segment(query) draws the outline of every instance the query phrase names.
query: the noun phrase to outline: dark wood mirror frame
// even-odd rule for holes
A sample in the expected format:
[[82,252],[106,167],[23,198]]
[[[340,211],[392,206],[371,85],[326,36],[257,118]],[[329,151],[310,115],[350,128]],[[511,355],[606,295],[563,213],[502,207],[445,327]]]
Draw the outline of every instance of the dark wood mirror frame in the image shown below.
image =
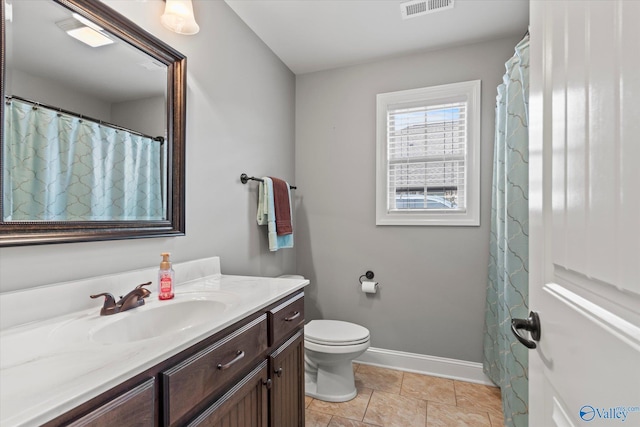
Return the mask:
[[[0,247],[73,242],[175,236],[185,235],[185,135],[186,113],[186,57],[150,34],[114,10],[99,1],[73,0],[51,0],[89,19],[116,36],[161,62],[167,66],[167,138],[170,144],[168,152],[167,171],[167,219],[159,221],[111,221],[5,222],[0,214]],[[5,17],[4,0],[0,4],[0,22],[2,34],[0,82],[0,95],[5,96]],[[4,131],[4,108],[0,108],[0,148],[2,148]],[[3,164],[2,153],[0,149],[0,189],[2,189],[2,171]],[[2,213],[2,197],[0,197],[0,213]]]

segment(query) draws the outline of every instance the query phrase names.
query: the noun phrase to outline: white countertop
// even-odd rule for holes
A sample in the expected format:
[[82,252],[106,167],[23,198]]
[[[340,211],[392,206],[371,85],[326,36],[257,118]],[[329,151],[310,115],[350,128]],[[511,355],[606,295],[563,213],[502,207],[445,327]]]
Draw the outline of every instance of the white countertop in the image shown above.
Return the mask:
[[[39,425],[60,415],[208,337],[308,284],[308,279],[270,278],[213,274],[205,277],[194,279],[176,286],[176,298],[167,302],[158,300],[155,291],[147,300],[145,306],[109,316],[101,316],[95,306],[64,315],[3,329],[0,333],[0,423],[3,427]],[[106,344],[87,339],[78,339],[67,336],[65,327],[79,320],[95,324],[112,321],[120,316],[135,315],[135,310],[150,310],[159,305],[177,303],[192,298],[207,298],[207,296],[221,297],[227,305],[221,313],[214,310],[209,321],[175,333],[137,341]]]

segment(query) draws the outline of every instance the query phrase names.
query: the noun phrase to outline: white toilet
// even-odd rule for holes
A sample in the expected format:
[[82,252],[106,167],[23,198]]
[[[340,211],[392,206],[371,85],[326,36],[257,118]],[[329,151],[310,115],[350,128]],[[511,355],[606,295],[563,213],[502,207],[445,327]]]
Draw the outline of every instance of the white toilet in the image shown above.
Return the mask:
[[[352,361],[366,351],[370,344],[370,335],[369,330],[359,325],[347,322],[334,320],[311,320],[304,328],[305,366],[305,394],[310,397],[329,402],[342,402],[350,400],[356,397],[357,393],[353,371]],[[284,275],[278,277],[304,279],[301,275]]]
[[305,395],[321,400],[331,402],[343,402],[353,399],[357,395],[352,364],[352,360],[361,355],[370,345],[370,335],[368,329],[356,324],[334,320],[311,320],[304,328],[305,366]]

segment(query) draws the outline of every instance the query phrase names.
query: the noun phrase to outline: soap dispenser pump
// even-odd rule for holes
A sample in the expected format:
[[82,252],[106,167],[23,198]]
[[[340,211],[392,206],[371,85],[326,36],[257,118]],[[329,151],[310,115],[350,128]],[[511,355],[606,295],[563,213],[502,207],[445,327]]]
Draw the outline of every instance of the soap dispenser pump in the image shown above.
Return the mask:
[[171,253],[162,253],[161,255],[163,259],[160,265],[158,276],[158,292],[160,300],[166,300],[174,298],[174,271],[172,268],[171,263],[169,259]]

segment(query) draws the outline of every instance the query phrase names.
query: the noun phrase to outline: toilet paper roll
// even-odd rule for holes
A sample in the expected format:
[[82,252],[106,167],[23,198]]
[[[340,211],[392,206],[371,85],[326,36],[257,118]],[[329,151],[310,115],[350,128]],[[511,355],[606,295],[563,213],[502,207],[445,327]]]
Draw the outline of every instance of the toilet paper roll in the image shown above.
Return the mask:
[[378,287],[378,283],[374,281],[363,281],[362,284],[362,290],[364,293],[375,294],[377,291]]

